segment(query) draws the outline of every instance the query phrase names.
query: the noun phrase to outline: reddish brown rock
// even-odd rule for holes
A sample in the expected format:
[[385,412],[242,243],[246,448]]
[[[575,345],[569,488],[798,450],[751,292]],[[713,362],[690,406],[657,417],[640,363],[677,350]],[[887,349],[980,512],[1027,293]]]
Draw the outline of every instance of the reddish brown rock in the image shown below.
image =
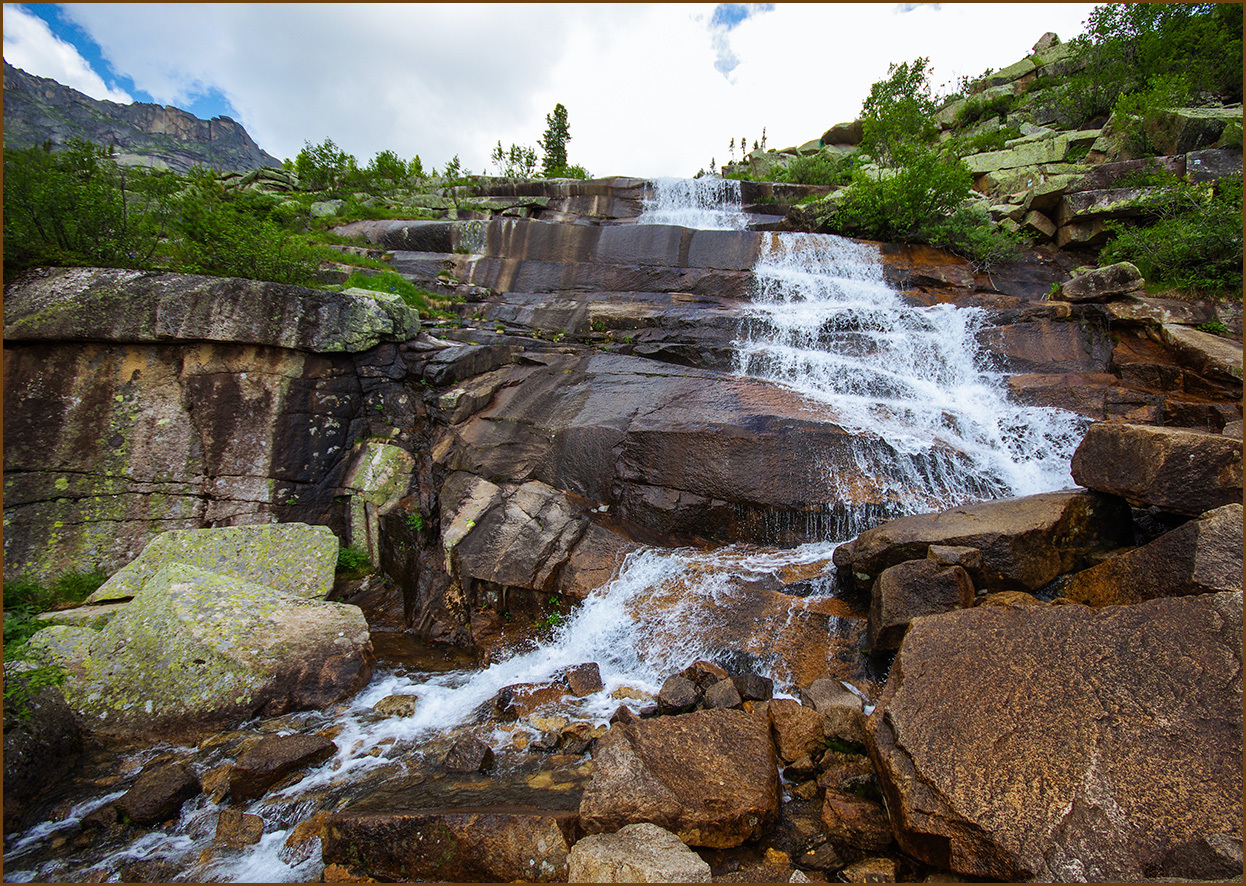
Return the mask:
[[240,755],[230,775],[230,796],[234,801],[239,802],[260,797],[272,786],[293,772],[316,765],[333,756],[337,749],[336,745],[323,735],[268,736]]
[[880,574],[873,588],[867,635],[871,651],[898,649],[902,638],[910,623],[916,617],[972,607],[974,599],[974,589],[968,573],[960,566],[943,567],[935,560],[929,558],[922,560],[912,560],[889,567]]
[[1092,425],[1072,457],[1071,470],[1075,481],[1088,488],[1121,496],[1138,506],[1156,505],[1164,510],[1195,516],[1226,504],[1240,503],[1242,498],[1242,442],[1225,436],[1181,429],[1117,423]]
[[1041,494],[959,507],[942,512],[899,518],[862,533],[854,542],[837,547],[833,559],[841,574],[852,578],[858,586],[868,587],[883,569],[905,561],[926,558],[931,545],[971,546],[982,552],[982,590],[1035,590],[1056,576],[1088,565],[1087,554],[1100,545],[1120,544],[1132,530],[1128,508],[1116,498],[1082,490]]
[[1242,590],[1243,536],[1242,505],[1232,504],[1215,509],[1168,532],[1151,542],[1076,574],[1062,590],[1062,595],[1069,600],[1095,606],[1136,603],[1147,599]]
[[769,714],[777,751],[781,760],[790,763],[804,755],[819,752],[826,746],[823,728],[823,715],[811,708],[804,706],[792,699],[772,699],[769,704]]
[[895,839],[887,813],[878,803],[833,789],[827,789],[822,809],[822,821],[829,839],[838,843],[865,850],[883,850]]
[[661,717],[628,725],[615,724],[593,749],[594,772],[580,803],[580,822],[586,833],[612,832],[628,824],[649,821],[675,833],[688,845],[727,848],[764,834],[778,817],[780,799],[776,756],[767,719],[731,710],[707,710],[674,717]]
[[443,761],[443,767],[449,771],[458,772],[484,772],[492,768],[494,763],[494,752],[488,745],[478,739],[471,737],[463,737],[456,741],[447,754]]
[[240,810],[227,807],[220,812],[213,842],[215,846],[225,849],[241,849],[259,842],[263,835],[264,821],[260,815],[244,813]]
[[135,784],[118,800],[116,805],[123,815],[135,824],[146,825],[156,824],[176,817],[183,803],[200,793],[200,783],[188,766],[178,762],[145,767]]
[[566,669],[565,674],[569,688],[575,697],[584,697],[602,689],[603,685],[598,664],[594,662],[590,662]]
[[500,718],[507,720],[513,720],[523,717],[527,717],[541,709],[562,699],[567,694],[567,688],[557,683],[517,684],[503,688],[492,701],[493,707]]
[[399,882],[423,881],[446,882],[554,882],[566,880],[568,855],[575,838],[575,813],[571,811],[545,811],[533,807],[513,806],[503,810],[399,810],[379,809],[363,803],[330,817],[324,828],[322,854],[326,865],[335,864],[380,880]]
[[1133,881],[1161,873],[1181,877],[1194,872],[1169,861],[1192,840],[1220,834],[1240,840],[1242,799],[1241,594],[1237,592],[1158,600],[1094,610],[1078,605],[1016,608],[988,606],[921,619],[913,624],[893,665],[887,687],[869,722],[870,750],[902,850],[940,868],[994,880]]

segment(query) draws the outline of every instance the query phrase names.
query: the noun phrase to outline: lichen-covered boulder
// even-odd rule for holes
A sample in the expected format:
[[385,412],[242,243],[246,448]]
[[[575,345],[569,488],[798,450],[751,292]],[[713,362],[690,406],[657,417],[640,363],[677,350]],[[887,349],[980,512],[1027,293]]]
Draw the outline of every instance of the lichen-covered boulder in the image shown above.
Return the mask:
[[252,525],[208,529],[167,531],[153,539],[135,560],[111,576],[85,603],[92,604],[132,597],[166,564],[179,563],[214,573],[268,586],[276,590],[311,599],[322,599],[332,590],[339,542],[329,527],[289,523]]
[[83,728],[106,735],[193,740],[250,718],[323,707],[355,692],[370,678],[373,656],[367,624],[358,607],[315,600],[176,562],[161,567],[102,631],[58,626],[38,632],[29,647],[46,662],[64,664],[71,672],[62,689]]
[[568,881],[578,883],[676,883],[711,882],[711,867],[685,845],[676,835],[651,823],[639,823],[626,826],[613,834],[594,834],[580,840],[572,847],[569,857]]

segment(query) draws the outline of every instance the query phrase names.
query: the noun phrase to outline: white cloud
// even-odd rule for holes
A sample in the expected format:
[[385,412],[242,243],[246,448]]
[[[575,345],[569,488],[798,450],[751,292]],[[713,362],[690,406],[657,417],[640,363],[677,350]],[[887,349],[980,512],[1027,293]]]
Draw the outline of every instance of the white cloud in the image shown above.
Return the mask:
[[936,85],[1020,60],[1044,31],[1074,37],[1092,4],[914,4],[905,12],[893,4],[781,4],[732,25],[729,49],[735,61],[728,80],[714,65],[722,59],[710,4],[575,4],[571,5],[363,4],[251,5],[217,4],[66,4],[61,9],[95,38],[110,64],[159,101],[176,105],[213,86],[224,94],[258,144],[279,157],[293,157],[306,139],[316,144],[328,136],[363,162],[384,148],[440,166],[456,153],[472,171],[484,170],[496,141],[535,146],[555,102],[567,106],[572,137],[568,158],[598,175],[688,175],[727,155],[727,140],[745,135],[752,142],[766,126],[768,147],[794,146],[819,136],[830,124],[855,117],[871,83],[887,75],[887,64],[929,55]]
[[124,90],[109,88],[74,47],[54,35],[46,22],[24,10],[16,4],[5,3],[3,9],[3,55],[8,62],[32,75],[50,78],[96,99],[128,104],[134,100]]

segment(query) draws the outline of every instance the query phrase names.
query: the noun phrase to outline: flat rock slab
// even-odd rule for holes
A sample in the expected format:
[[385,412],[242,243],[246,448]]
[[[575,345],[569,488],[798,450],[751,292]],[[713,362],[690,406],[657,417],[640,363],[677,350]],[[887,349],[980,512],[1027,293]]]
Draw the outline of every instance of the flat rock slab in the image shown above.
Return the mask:
[[1237,591],[1097,609],[1074,605],[1018,608],[990,606],[915,619],[895,660],[885,692],[868,723],[869,745],[901,848],[910,855],[961,874],[1003,881],[1133,881],[1150,876],[1187,876],[1196,872],[1180,860],[1211,839],[1242,839],[1242,595]]
[[593,748],[594,774],[580,801],[580,824],[587,834],[616,831],[627,825],[647,821],[674,832],[686,845],[728,848],[764,834],[778,817],[780,803],[777,760],[767,717],[720,709],[641,720],[632,724],[615,723]]
[[64,685],[65,697],[84,729],[107,735],[195,740],[258,715],[272,716],[297,710],[321,708],[356,692],[370,678],[373,655],[366,621],[358,607],[309,599],[174,562],[161,568],[102,631],[55,626],[39,631],[29,643],[44,662],[66,665],[71,675]]
[[177,563],[271,587],[276,590],[311,599],[322,599],[332,590],[339,543],[329,527],[291,523],[287,524],[267,524],[193,530],[175,530],[162,533],[150,542],[136,560],[114,574],[84,602],[91,604],[132,597],[166,564]]
[[44,268],[15,281],[5,289],[4,334],[5,341],[97,341],[159,343],[210,341],[274,346],[304,351],[358,353],[385,341],[402,341],[416,336],[420,329],[418,312],[398,299],[361,296],[297,286],[242,279],[103,268]]
[[936,513],[899,518],[866,531],[853,541],[835,550],[834,561],[842,574],[849,573],[857,585],[868,587],[883,570],[904,561],[926,559],[931,545],[976,548],[981,554],[983,567],[969,572],[978,590],[1035,590],[1060,574],[1084,567],[1086,554],[1100,544],[1122,541],[1131,529],[1128,510],[1119,499],[1083,490],[1049,493],[964,506]]
[[338,748],[329,738],[319,735],[268,736],[242,754],[230,772],[230,796],[239,803],[260,797],[272,786],[293,772],[318,764],[332,757]]
[[1193,516],[1224,505],[1242,502],[1242,441],[1224,436],[1183,429],[1119,423],[1093,424],[1072,457],[1071,468],[1075,481],[1086,487],[1121,496],[1138,506],[1157,506],[1164,510]]
[[348,810],[331,816],[324,827],[322,855],[326,864],[341,864],[359,873],[386,881],[483,882],[566,882],[568,854],[575,839],[576,812],[543,810],[535,807],[509,806],[498,808],[397,811]]

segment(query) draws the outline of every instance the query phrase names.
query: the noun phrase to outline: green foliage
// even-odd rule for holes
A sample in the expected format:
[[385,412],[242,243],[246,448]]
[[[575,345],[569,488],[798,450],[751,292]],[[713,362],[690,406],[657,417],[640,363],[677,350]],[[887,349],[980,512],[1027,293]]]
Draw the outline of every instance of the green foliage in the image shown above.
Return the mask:
[[1086,32],[1071,43],[1086,64],[1052,93],[1051,105],[1061,126],[1068,129],[1110,112],[1122,94],[1155,90],[1168,78],[1185,74],[1190,95],[1215,93],[1228,103],[1242,101],[1242,8],[1240,4],[1194,3],[1110,4],[1096,7],[1088,18]]
[[532,178],[536,168],[537,162],[536,152],[534,148],[512,144],[508,150],[504,151],[500,139],[491,155],[491,161],[498,170],[500,175],[514,181],[526,180]]
[[327,190],[342,186],[348,178],[358,170],[354,156],[343,151],[330,139],[326,138],[323,143],[313,146],[307,141],[295,160],[295,170],[298,176],[300,187],[304,190]]
[[284,228],[273,211],[282,200],[254,191],[226,191],[211,172],[199,170],[190,175],[191,185],[173,202],[178,210],[172,229],[181,237],[173,246],[174,260],[179,270],[218,276],[234,276],[281,283],[306,284],[314,282],[320,254],[317,249]]
[[1229,331],[1227,326],[1222,321],[1212,321],[1198,325],[1196,328],[1201,331],[1217,335],[1227,335]]
[[840,186],[848,184],[852,178],[853,159],[849,156],[839,156],[823,152],[807,156],[798,156],[786,166],[776,165],[771,171],[769,180],[774,181],[813,185]]
[[575,179],[580,180],[586,180],[592,177],[590,174],[583,166],[574,164],[567,165],[551,170],[547,177]]
[[417,287],[410,281],[393,271],[383,271],[373,275],[366,275],[355,271],[346,282],[344,286],[366,289],[371,291],[393,293],[398,295],[409,305],[424,313],[430,313],[429,298],[435,295]]
[[546,116],[547,128],[539,143],[543,152],[542,165],[542,175],[547,178],[559,176],[560,171],[565,170],[568,164],[566,144],[570,139],[567,109],[559,102],[550,114]]
[[976,96],[970,97],[957,111],[955,121],[955,128],[962,129],[968,127],[981,120],[997,117],[1003,120],[1016,105],[1017,97],[1012,94],[1001,94],[987,98]]
[[1113,108],[1114,127],[1123,124],[1125,148],[1135,156],[1155,155],[1161,153],[1152,138],[1160,115],[1165,109],[1184,106],[1191,93],[1189,79],[1185,71],[1155,76],[1144,90],[1119,96]]
[[173,174],[117,167],[109,150],[77,139],[64,150],[53,152],[50,145],[4,151],[4,264],[9,273],[42,264],[83,265],[142,268],[149,266],[167,229],[170,214],[167,198],[178,185]]
[[928,58],[919,58],[914,61],[890,65],[888,79],[874,83],[862,106],[861,117],[863,129],[862,150],[884,164],[904,163],[910,154],[933,141],[938,132],[938,125],[934,119],[936,104],[929,89]]
[[367,176],[375,186],[385,182],[396,185],[403,181],[408,176],[408,165],[394,152],[390,150],[384,150],[377,153],[366,169]]
[[865,745],[855,742],[848,741],[834,737],[826,739],[826,743],[828,750],[844,754],[860,756],[868,756],[868,751]]
[[413,512],[406,514],[404,519],[407,526],[411,531],[419,533],[423,531],[424,527],[424,520],[422,516],[419,512]]
[[[5,583],[3,591],[3,656],[6,663],[26,659],[25,644],[34,633],[45,626],[36,616],[41,613],[69,604],[78,604],[96,590],[108,578],[102,570],[65,572],[49,585],[41,582],[21,578]],[[58,666],[40,666],[17,673],[6,673],[4,683],[4,703],[6,716],[11,714],[23,719],[29,716],[31,700],[46,687],[62,685],[66,676],[65,670]]]
[[1114,236],[1099,256],[1103,262],[1132,261],[1149,282],[1207,295],[1240,298],[1242,291],[1242,178],[1240,174],[1209,183],[1191,183],[1173,180],[1141,199],[1153,222],[1142,226],[1108,221],[1107,228]]
[[1009,125],[987,132],[978,133],[974,135],[967,135],[956,136],[945,141],[941,147],[945,151],[954,153],[962,157],[977,153],[1003,149],[1008,140],[1020,137],[1021,133],[1020,128],[1015,125]]
[[372,571],[372,565],[367,552],[355,546],[339,547],[336,570],[339,577],[352,578],[357,578]]

